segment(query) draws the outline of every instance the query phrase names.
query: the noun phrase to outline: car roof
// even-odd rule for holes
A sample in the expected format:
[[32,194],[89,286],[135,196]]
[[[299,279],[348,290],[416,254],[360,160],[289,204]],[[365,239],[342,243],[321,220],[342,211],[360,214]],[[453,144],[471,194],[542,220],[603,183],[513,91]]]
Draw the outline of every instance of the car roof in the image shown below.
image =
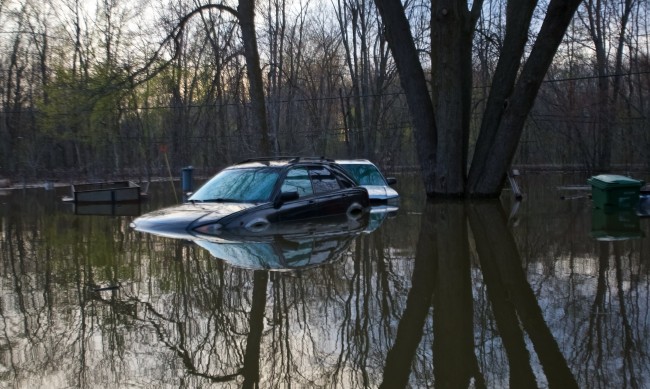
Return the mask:
[[335,162],[339,164],[361,164],[374,165],[372,162],[366,159],[348,159],[344,160],[336,160]]
[[242,161],[227,167],[227,169],[253,168],[260,167],[272,167],[281,168],[288,165],[288,161],[267,161],[263,162],[259,161]]
[[229,168],[254,167],[282,167],[290,165],[302,164],[306,163],[311,164],[316,164],[331,165],[336,164],[334,160],[323,157],[313,157],[291,156],[280,156],[276,157],[272,157],[250,158],[234,164]]
[[277,156],[275,157],[270,157],[252,158],[246,159],[225,168],[224,170],[239,169],[243,168],[246,169],[264,168],[281,169],[287,169],[293,166],[318,165],[323,166],[327,166],[332,169],[345,176],[352,181],[356,183],[356,180],[340,165],[335,160],[324,157],[302,156]]

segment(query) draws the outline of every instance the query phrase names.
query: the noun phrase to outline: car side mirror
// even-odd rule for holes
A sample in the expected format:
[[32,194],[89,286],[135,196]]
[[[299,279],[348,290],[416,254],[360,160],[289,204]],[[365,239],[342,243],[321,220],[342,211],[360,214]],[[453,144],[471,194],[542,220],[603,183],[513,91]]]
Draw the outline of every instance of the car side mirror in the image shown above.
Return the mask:
[[387,179],[386,177],[387,184],[390,186],[395,185],[397,183],[397,179],[394,177],[388,177]]
[[275,208],[279,208],[284,203],[289,201],[293,201],[299,199],[299,195],[297,191],[292,191],[288,192],[281,192],[274,202],[274,206]]

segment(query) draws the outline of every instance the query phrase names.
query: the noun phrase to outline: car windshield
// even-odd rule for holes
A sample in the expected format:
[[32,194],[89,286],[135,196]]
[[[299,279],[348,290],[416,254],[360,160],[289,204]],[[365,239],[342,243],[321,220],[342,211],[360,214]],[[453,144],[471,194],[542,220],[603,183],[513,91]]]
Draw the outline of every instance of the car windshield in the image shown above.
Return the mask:
[[378,185],[385,186],[386,183],[382,175],[374,165],[364,164],[342,164],[341,166],[354,178],[355,178],[360,185]]
[[230,169],[222,171],[212,178],[192,195],[188,200],[195,201],[215,201],[238,202],[252,202],[252,203],[269,201],[272,192],[279,175],[279,169],[261,168],[248,168],[244,169]]

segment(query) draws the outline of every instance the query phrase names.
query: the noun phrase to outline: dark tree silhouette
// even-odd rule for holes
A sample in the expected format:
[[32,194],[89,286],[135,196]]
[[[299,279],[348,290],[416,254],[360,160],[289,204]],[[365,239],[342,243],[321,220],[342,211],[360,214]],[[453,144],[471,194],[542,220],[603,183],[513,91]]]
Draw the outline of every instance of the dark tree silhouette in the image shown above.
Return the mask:
[[570,22],[581,0],[551,0],[546,7],[546,16],[526,61],[521,64],[529,34],[533,10],[537,7],[537,1],[508,1],[507,6],[505,39],[501,48],[498,62],[471,165],[467,170],[470,118],[471,109],[472,67],[471,45],[476,23],[480,15],[484,1],[473,1],[470,10],[465,0],[431,0],[431,93],[426,87],[427,83],[402,2],[398,0],[374,0],[385,25],[386,35],[405,91],[414,128],[425,189],[428,196],[449,196],[494,197],[499,195],[517,148],[526,118],[532,107],[539,88]]

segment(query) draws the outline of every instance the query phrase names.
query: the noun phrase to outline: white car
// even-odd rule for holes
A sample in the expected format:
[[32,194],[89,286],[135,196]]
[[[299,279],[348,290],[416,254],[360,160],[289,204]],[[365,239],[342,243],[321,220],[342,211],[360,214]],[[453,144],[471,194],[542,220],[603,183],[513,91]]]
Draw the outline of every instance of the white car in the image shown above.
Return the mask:
[[396,178],[391,177],[385,178],[376,165],[369,161],[364,159],[355,159],[353,160],[336,160],[336,163],[342,167],[357,181],[359,185],[367,189],[369,196],[371,202],[395,202],[399,199],[399,195],[397,191],[390,186],[397,183]]

